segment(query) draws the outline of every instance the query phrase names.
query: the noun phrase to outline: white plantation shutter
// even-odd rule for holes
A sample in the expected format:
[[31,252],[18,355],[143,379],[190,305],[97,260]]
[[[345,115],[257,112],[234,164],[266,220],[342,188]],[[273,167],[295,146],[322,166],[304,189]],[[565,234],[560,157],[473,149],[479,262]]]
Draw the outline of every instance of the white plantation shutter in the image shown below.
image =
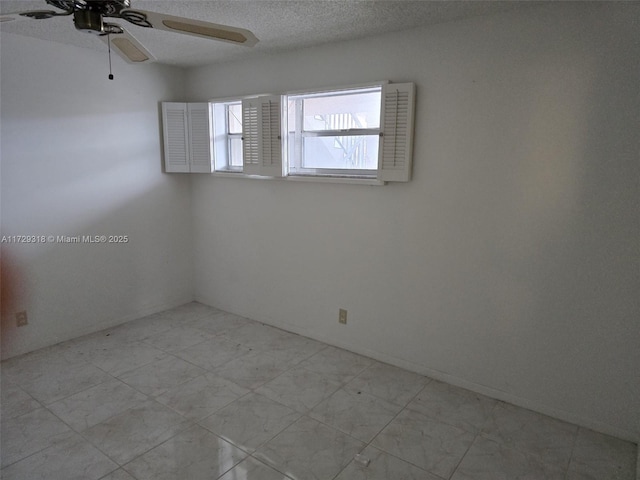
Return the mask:
[[260,145],[261,167],[262,175],[271,176],[282,176],[282,146],[281,113],[281,96],[269,96],[267,97],[260,97],[261,102],[260,107],[260,136],[261,140]]
[[243,114],[243,139],[244,173],[251,175],[274,176],[282,176],[282,147],[281,114],[281,96],[264,96],[243,100],[242,104]]
[[212,165],[211,117],[208,103],[188,103],[188,114],[189,140],[190,164],[190,171],[194,173],[209,173],[213,172]]
[[379,147],[378,174],[377,179],[385,181],[395,181],[404,182],[409,181],[411,173],[413,129],[414,118],[415,86],[412,82],[404,84],[384,84],[382,91],[381,132]]
[[246,99],[242,101],[242,122],[243,158],[243,172],[246,174],[259,175],[259,143],[258,139],[259,135],[258,108],[258,104],[257,99]]
[[165,172],[189,172],[189,154],[188,145],[189,141],[187,115],[187,105],[183,103],[164,102],[162,105]]

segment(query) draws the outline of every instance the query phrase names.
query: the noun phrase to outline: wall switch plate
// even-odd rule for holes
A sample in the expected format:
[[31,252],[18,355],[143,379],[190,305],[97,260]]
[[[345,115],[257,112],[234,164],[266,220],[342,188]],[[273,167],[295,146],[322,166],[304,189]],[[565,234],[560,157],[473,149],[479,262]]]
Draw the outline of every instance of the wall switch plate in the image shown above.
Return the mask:
[[339,323],[344,324],[348,323],[347,322],[347,310],[343,309],[339,309]]
[[28,325],[27,311],[16,312],[16,321],[17,327],[20,327]]

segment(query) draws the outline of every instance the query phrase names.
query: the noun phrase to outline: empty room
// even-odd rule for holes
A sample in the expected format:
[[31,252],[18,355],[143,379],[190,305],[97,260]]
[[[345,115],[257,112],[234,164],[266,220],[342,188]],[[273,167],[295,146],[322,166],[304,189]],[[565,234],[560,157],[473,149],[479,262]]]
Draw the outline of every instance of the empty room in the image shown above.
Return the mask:
[[0,478],[11,480],[640,480],[640,2],[325,0],[1,0],[0,5],[1,305]]

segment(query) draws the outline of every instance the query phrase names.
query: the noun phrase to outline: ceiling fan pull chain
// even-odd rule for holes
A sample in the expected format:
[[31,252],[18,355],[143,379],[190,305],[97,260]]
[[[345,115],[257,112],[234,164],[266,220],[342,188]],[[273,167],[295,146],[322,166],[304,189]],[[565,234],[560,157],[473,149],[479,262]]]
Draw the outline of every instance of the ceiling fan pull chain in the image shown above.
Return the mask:
[[108,75],[109,80],[113,80],[115,78],[114,77],[112,73],[111,51],[110,34],[111,33],[107,33],[108,47],[109,67],[109,77]]

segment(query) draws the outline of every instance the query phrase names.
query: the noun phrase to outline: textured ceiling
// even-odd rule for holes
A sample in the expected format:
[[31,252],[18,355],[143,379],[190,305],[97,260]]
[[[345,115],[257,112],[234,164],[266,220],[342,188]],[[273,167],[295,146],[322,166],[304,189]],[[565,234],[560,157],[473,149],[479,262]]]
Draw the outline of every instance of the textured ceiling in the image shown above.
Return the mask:
[[[213,0],[203,1],[181,0],[131,0],[131,8],[185,17],[249,29],[259,38],[259,44],[251,48],[131,25],[124,20],[110,19],[112,23],[120,23],[154,55],[159,63],[188,67],[248,57],[265,53],[298,48],[336,41],[358,38],[469,17],[529,7],[538,2],[507,1],[475,1],[343,0]],[[43,20],[28,20],[2,23],[0,28],[4,31],[72,45],[105,51],[106,45],[93,35],[75,30],[72,18],[66,16]],[[56,10],[41,0],[0,0],[0,14],[29,10]]]

